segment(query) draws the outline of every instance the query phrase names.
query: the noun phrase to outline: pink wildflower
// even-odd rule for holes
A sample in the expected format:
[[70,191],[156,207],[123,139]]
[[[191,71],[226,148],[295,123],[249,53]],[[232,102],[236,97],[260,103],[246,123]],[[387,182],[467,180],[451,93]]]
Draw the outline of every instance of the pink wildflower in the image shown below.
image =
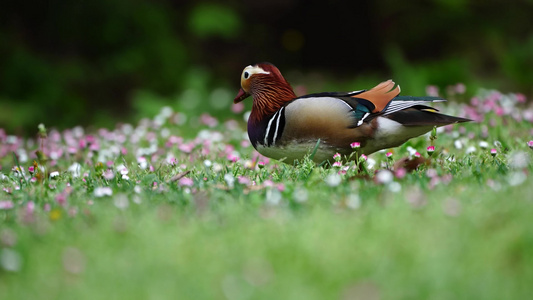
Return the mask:
[[337,162],[334,162],[332,166],[335,167],[342,167],[342,163],[339,161],[335,161]]
[[427,153],[429,156],[433,155],[433,154],[435,150],[435,146],[428,146],[427,149]]
[[264,181],[263,184],[265,187],[270,187],[274,186],[274,184],[272,180],[267,179],[267,180]]
[[340,161],[341,159],[341,155],[339,153],[335,153],[337,154],[333,155],[333,159],[337,160],[335,161]]
[[27,203],[26,207],[26,211],[28,214],[32,214],[34,212],[35,208],[35,203],[32,201],[31,201]]
[[455,92],[458,94],[464,94],[466,91],[466,87],[463,83],[459,83],[457,84],[456,84],[455,88]]
[[2,200],[4,201],[0,201],[0,210],[5,210],[13,208],[14,206],[13,202],[10,200]]
[[233,113],[241,113],[244,109],[244,103],[242,102],[238,102],[240,103],[237,103],[231,106],[233,107],[231,108]]
[[168,142],[172,144],[181,144],[183,142],[183,138],[181,137],[175,136],[173,135],[168,138]]
[[238,176],[238,182],[241,184],[245,185],[249,185],[251,181],[250,180],[248,177],[242,176]]
[[235,153],[231,153],[227,155],[227,159],[232,162],[234,162],[238,161],[240,157],[239,156],[234,154]]
[[527,144],[530,149],[533,149],[533,140],[530,140],[530,142],[529,140]]
[[406,169],[404,168],[400,168],[395,171],[395,176],[399,179],[404,178],[407,173]]
[[496,106],[494,110],[496,114],[496,115],[501,116],[505,115],[504,114],[504,109],[500,106]]
[[89,148],[92,151],[99,151],[100,149],[100,145],[97,143],[92,143]]
[[188,143],[186,144],[182,144],[178,146],[179,150],[181,150],[183,152],[188,153],[192,152],[192,151],[194,148],[194,144],[192,143]]
[[214,126],[218,125],[218,120],[210,115],[206,113],[202,114],[200,117],[201,124],[202,123],[210,127],[216,127]]
[[194,182],[191,178],[185,177],[184,177],[179,180],[179,185],[182,186],[193,186]]
[[359,149],[361,145],[360,142],[354,142],[350,144],[351,148],[354,149]]
[[78,143],[79,148],[83,149],[87,147],[87,143],[84,139],[80,139],[82,140],[79,140],[79,145]]
[[167,163],[171,165],[175,165],[179,162],[178,161],[175,157],[168,157],[166,160]]
[[516,94],[515,95],[516,99],[518,103],[525,103],[526,101],[526,96],[524,94],[518,93]]
[[95,137],[92,135],[86,135],[85,140],[86,138],[86,142],[92,144],[93,142],[94,144],[96,140]]
[[414,156],[418,158],[422,156],[421,155],[418,151],[416,152],[415,152]]
[[250,146],[251,144],[249,140],[247,139],[245,139],[241,141],[241,147],[245,148]]
[[363,154],[359,157],[365,161],[368,159],[367,155]]
[[426,93],[428,96],[432,96],[436,97],[439,96],[439,88],[436,86],[432,85],[428,85],[426,88]]
[[67,194],[64,192],[57,194],[55,198],[55,199],[57,203],[61,206],[64,206],[66,203],[67,198]]
[[108,169],[107,170],[103,172],[102,177],[103,175],[104,179],[108,180],[112,180],[115,176],[114,172],[112,171],[114,170]]
[[496,156],[497,152],[497,149],[494,148],[490,150],[490,152],[493,157]]
[[386,155],[387,158],[391,158],[392,160],[393,153],[391,152],[387,152]]
[[234,131],[232,130],[237,130],[239,127],[239,123],[235,120],[232,119],[225,122],[225,127],[229,130]]

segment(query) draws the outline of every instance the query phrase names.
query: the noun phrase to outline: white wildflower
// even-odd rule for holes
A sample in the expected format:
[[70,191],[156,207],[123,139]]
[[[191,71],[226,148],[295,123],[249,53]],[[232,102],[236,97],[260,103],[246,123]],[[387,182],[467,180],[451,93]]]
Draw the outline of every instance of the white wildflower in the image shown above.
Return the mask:
[[145,169],[148,167],[148,162],[146,158],[143,156],[139,156],[141,157],[137,157],[137,161],[140,169],[144,170]]
[[140,194],[142,191],[142,190],[141,186],[137,185],[134,187],[134,191],[136,194]]
[[417,152],[418,151],[414,148],[410,146],[408,146],[406,150],[407,150],[410,156],[414,156]]
[[113,194],[112,189],[109,187],[96,187],[94,191],[94,196],[100,198],[98,197],[110,196]]
[[272,189],[267,190],[266,195],[266,203],[272,205],[279,205],[282,199],[282,196],[279,190],[271,188]]
[[376,175],[376,181],[379,183],[385,184],[389,183],[393,181],[394,176],[392,172],[388,170],[379,170]]
[[394,193],[400,192],[402,188],[400,183],[393,181],[394,182],[390,182],[387,186],[390,191]]
[[332,187],[338,186],[341,182],[342,180],[341,176],[337,173],[330,173],[325,179],[326,184]]
[[360,208],[361,204],[361,199],[359,195],[357,194],[349,194],[346,200],[346,206],[351,209],[356,209]]
[[73,177],[75,177],[75,178],[80,176],[81,166],[79,163],[75,162],[70,166],[69,165],[68,171],[71,172]]
[[22,258],[20,254],[14,250],[7,248],[3,248],[5,249],[0,249],[0,266],[5,270],[9,272],[17,272],[21,269],[22,263]]
[[140,204],[142,203],[142,200],[140,196],[138,195],[133,195],[132,199],[132,203],[133,201],[134,203],[139,205]]
[[306,202],[308,198],[308,193],[307,189],[300,187],[298,188],[296,188],[293,193],[293,197],[296,202],[301,203]]
[[115,196],[113,200],[114,205],[119,209],[124,210],[128,208],[129,206],[129,201],[128,197],[124,194],[120,194],[116,196]]
[[254,162],[250,160],[245,160],[243,165],[244,165],[245,168],[249,169],[253,169],[254,165]]
[[75,138],[79,138],[83,137],[84,133],[84,129],[80,126],[77,126],[73,128],[72,132]]
[[161,108],[160,115],[165,118],[169,118],[173,113],[173,109],[169,106],[165,106]]
[[128,174],[128,170],[126,166],[123,164],[116,166],[117,171],[122,175],[126,175]]
[[525,173],[523,172],[517,171],[509,174],[507,180],[510,186],[517,186],[521,184],[526,181],[527,177]]
[[472,146],[470,146],[465,150],[466,154],[469,154],[475,152],[477,150],[476,147]]
[[369,169],[373,169],[374,168],[376,164],[376,160],[373,160],[375,159],[369,157],[366,161],[367,165],[368,170]]
[[20,163],[26,163],[28,160],[28,156],[26,150],[23,148],[18,148],[17,150],[18,158]]
[[218,163],[214,163],[213,166],[213,171],[217,173],[221,172],[223,170],[223,166],[222,165]]
[[228,173],[227,172],[224,176],[224,179],[228,186],[228,187],[233,188],[234,186],[235,178],[232,174]]
[[162,138],[166,138],[165,139],[169,137],[171,133],[169,129],[167,128],[163,128],[162,130],[161,128],[160,134]]
[[508,160],[509,161],[509,165],[511,168],[518,169],[527,167],[529,165],[530,159],[528,153],[521,151],[516,151],[518,152],[511,153]]
[[17,136],[13,135],[8,135],[6,138],[6,143],[9,144],[16,144],[18,140]]

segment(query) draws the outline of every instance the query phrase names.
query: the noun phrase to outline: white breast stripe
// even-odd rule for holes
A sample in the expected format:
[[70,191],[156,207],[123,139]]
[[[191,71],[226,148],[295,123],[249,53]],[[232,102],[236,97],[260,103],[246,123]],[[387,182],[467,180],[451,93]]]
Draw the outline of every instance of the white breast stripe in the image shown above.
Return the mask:
[[362,124],[366,117],[367,117],[371,114],[370,113],[366,113],[361,119],[361,120],[358,121],[357,126],[360,126]]
[[279,110],[278,110],[269,121],[267,126],[266,131],[264,138],[264,145],[267,146],[268,146],[267,141],[268,143],[268,137],[271,126],[271,125],[273,121],[276,117],[279,112]]
[[284,108],[283,106],[278,112],[279,113],[276,123],[276,128],[275,133],[273,139],[272,145],[275,145],[278,132],[280,119],[281,119],[282,112]]

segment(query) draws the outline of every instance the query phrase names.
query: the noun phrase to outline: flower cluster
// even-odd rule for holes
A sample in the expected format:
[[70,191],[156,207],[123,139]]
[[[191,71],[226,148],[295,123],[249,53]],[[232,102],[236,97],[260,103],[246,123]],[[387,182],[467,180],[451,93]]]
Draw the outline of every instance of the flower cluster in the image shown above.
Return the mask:
[[[263,189],[270,204],[275,204],[292,195],[302,204],[311,196],[302,185],[287,189],[285,179],[277,174],[286,169],[258,154],[251,145],[241,121],[233,120],[222,121],[206,113],[199,116],[186,116],[165,106],[154,119],[143,119],[137,125],[121,124],[113,129],[102,128],[90,133],[80,126],[62,131],[48,130],[40,124],[37,137],[26,139],[0,130],[0,188],[10,198],[0,198],[0,210],[9,211],[18,207],[24,209],[24,214],[30,216],[37,210],[49,211],[51,219],[62,217],[57,209],[67,210],[67,215],[75,215],[79,209],[72,203],[74,198],[86,199],[86,204],[91,205],[100,199],[113,198],[116,206],[125,210],[130,202],[139,203],[143,193],[164,194],[174,190],[187,196],[209,188],[238,191],[244,193]],[[507,124],[524,124],[523,128],[533,128],[533,108],[521,94],[504,94],[494,91],[483,91],[466,104],[446,104],[442,110],[447,113],[472,119],[478,123],[448,126],[431,131],[426,137],[413,140],[394,150],[387,149],[368,156],[360,152],[362,142],[356,141],[350,144],[353,151],[352,156],[346,157],[338,153],[333,156],[322,178],[327,186],[334,188],[357,176],[371,180],[379,186],[386,186],[390,192],[402,191],[400,184],[413,171],[428,179],[428,188],[434,188],[441,183],[448,184],[453,178],[450,172],[437,171],[437,166],[446,166],[460,158],[476,156],[490,159],[494,163],[507,160],[512,172],[506,181],[512,185],[520,184],[528,172],[529,154],[522,149],[533,148],[533,129],[522,131],[507,141],[500,141],[499,128]],[[454,88],[455,95],[464,93],[465,87],[457,84]],[[46,191],[47,198],[41,199],[36,191]],[[431,88],[427,91],[438,95],[438,90]],[[240,113],[244,108],[239,106],[234,111]],[[520,150],[509,153],[509,147]],[[513,143],[522,139],[524,144]],[[132,196],[124,197],[130,190]],[[23,193],[33,193],[27,197]]]

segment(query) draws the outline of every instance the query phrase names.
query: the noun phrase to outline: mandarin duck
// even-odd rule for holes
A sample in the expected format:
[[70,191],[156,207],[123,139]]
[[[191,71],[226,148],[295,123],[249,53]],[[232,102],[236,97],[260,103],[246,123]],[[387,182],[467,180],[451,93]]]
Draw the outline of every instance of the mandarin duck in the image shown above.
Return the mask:
[[325,92],[296,97],[291,85],[285,80],[278,68],[269,63],[260,63],[244,67],[241,77],[241,87],[233,103],[238,103],[250,96],[254,99],[247,126],[249,139],[256,150],[262,155],[291,164],[313,151],[312,160],[319,164],[330,159],[337,153],[347,157],[354,151],[351,146],[354,142],[360,145],[358,153],[367,155],[380,150],[398,146],[410,139],[426,133],[438,126],[470,121],[471,120],[442,114],[426,104],[446,100],[436,97],[423,97],[399,96],[400,88],[391,80],[383,82],[371,89],[348,92]]

